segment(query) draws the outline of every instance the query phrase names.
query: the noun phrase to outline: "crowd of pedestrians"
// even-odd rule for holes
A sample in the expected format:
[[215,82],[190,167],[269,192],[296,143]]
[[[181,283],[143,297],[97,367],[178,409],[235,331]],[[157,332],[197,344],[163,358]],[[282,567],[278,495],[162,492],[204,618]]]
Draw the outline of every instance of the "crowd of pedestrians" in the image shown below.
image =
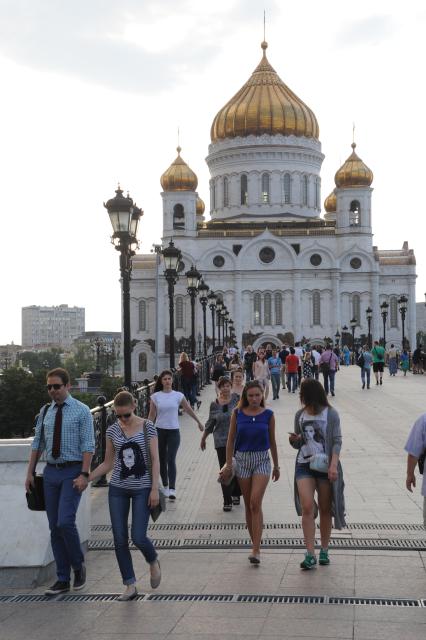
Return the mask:
[[[335,378],[339,368],[347,363],[347,352],[331,348],[297,344],[279,349],[267,344],[256,351],[249,345],[243,354],[234,349],[216,355],[210,373],[216,387],[216,397],[210,405],[205,425],[194,411],[197,399],[193,378],[197,373],[195,364],[183,353],[178,364],[184,393],[173,389],[173,373],[166,369],[157,377],[147,420],[137,416],[135,398],[127,391],[121,391],[114,398],[115,421],[107,428],[105,460],[91,471],[94,446],[92,417],[87,406],[71,397],[69,375],[64,369],[51,370],[47,376],[47,388],[51,401],[39,414],[25,485],[27,491],[32,491],[34,470],[41,451],[45,450],[47,463],[44,475],[44,491],[53,552],[57,569],[57,580],[45,593],[56,595],[70,590],[71,570],[74,574],[73,588],[77,590],[86,586],[86,571],[75,519],[81,495],[91,481],[111,472],[108,500],[116,556],[125,589],[119,600],[133,600],[137,595],[135,574],[129,547],[129,514],[131,509],[131,538],[149,565],[151,588],[157,588],[161,580],[161,569],[156,549],[147,534],[149,518],[163,497],[175,502],[178,495],[176,457],[180,442],[179,416],[183,410],[195,421],[202,434],[200,446],[204,452],[211,434],[217,457],[224,513],[239,506],[243,495],[246,523],[252,546],[248,562],[258,567],[261,562],[261,541],[263,526],[262,502],[270,479],[276,483],[280,477],[274,410],[266,406],[270,383],[272,387],[272,402],[278,400],[282,389],[290,393],[299,392],[301,407],[295,412],[293,429],[289,433],[289,444],[295,449],[294,490],[296,512],[301,516],[306,552],[300,566],[305,571],[330,563],[329,546],[333,515],[335,529],[346,527],[343,471],[340,459],[342,434],[339,415],[327,396],[335,396]],[[382,386],[385,361],[389,366],[389,374],[394,377],[399,365],[406,374],[403,356],[391,345],[388,352],[376,341],[371,350],[365,344],[356,355],[355,363],[360,367],[362,389],[371,389],[371,367],[378,387]],[[411,491],[416,482],[415,469],[426,451],[426,413],[414,425],[407,442],[407,488]],[[318,510],[321,546],[317,559],[315,549],[315,520]],[[426,527],[426,497],[424,498],[424,518]],[[426,496],[425,480],[421,492]]]

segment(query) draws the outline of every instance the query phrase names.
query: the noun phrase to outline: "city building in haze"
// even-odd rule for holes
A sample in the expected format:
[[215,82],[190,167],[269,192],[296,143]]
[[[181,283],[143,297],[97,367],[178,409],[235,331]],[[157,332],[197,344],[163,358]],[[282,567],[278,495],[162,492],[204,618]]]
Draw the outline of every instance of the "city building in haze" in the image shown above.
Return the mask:
[[22,347],[29,349],[48,349],[53,347],[68,350],[72,347],[73,340],[85,331],[85,308],[75,307],[70,307],[65,304],[57,306],[39,306],[35,305],[27,306],[22,308]]

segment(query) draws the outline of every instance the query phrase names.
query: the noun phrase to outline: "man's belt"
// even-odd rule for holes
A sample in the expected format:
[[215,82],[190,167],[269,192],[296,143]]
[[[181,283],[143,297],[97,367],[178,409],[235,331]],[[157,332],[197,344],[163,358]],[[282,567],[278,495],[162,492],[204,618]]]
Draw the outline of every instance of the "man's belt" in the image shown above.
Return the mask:
[[60,463],[53,463],[47,462],[46,464],[49,466],[56,467],[54,468],[60,469],[68,467],[82,464],[82,460],[78,460],[80,461],[68,461]]

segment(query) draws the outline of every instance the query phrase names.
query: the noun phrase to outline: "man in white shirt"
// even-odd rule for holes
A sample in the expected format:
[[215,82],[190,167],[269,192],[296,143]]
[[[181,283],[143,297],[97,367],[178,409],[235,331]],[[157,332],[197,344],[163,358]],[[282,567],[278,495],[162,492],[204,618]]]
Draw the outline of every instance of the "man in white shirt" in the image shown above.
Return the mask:
[[298,373],[298,385],[300,388],[302,373],[302,365],[304,354],[305,353],[303,348],[300,343],[301,342],[296,342],[295,345],[295,355],[298,356],[299,360]]
[[314,362],[312,369],[313,374],[316,380],[319,380],[319,362],[321,355],[318,351],[316,347],[317,346],[314,346],[311,352]]

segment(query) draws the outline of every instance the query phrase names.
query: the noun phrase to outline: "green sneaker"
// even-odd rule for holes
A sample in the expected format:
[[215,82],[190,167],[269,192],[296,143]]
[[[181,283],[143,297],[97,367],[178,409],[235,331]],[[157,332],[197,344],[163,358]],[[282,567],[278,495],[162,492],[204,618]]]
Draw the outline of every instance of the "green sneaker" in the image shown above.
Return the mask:
[[319,564],[322,565],[329,565],[330,563],[330,561],[328,553],[328,549],[322,549],[321,547],[319,555]]
[[306,552],[304,560],[302,561],[300,565],[301,569],[305,570],[309,570],[315,568],[317,564],[317,562],[316,557],[308,552]]

